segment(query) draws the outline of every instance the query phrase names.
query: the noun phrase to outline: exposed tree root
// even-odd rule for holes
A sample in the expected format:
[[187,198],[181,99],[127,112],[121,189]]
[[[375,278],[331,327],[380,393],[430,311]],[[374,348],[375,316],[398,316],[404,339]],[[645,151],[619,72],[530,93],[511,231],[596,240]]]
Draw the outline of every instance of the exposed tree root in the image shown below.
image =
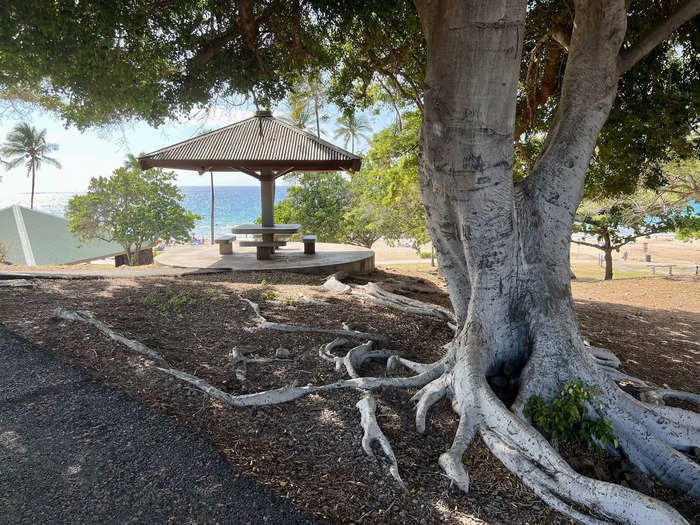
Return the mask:
[[613,353],[606,349],[586,345],[585,348],[593,358],[594,361],[606,375],[618,383],[625,384],[625,383],[640,389],[648,389],[652,388],[646,382],[641,379],[624,373],[618,370],[621,364],[619,358]]
[[239,381],[245,381],[246,379],[247,364],[251,363],[254,364],[261,364],[276,363],[287,364],[291,362],[289,359],[269,358],[250,358],[246,357],[244,352],[235,347],[234,347],[229,354],[230,365],[234,370],[236,377]]
[[315,306],[324,306],[322,307],[328,306],[332,304],[325,301],[310,298],[302,294],[302,295],[299,296],[299,300],[304,303],[307,304]]
[[[505,407],[489,388],[483,376],[472,373],[460,375],[460,404],[455,404],[455,409],[460,415],[460,426],[451,449],[440,458],[440,463],[448,476],[461,488],[469,481],[461,462],[461,456],[477,431],[487,446],[508,468],[545,501],[561,512],[587,524],[602,524],[610,521],[622,523],[687,523],[676,510],[668,505],[625,487],[588,478],[577,473],[563,460],[552,446],[531,426]],[[464,395],[464,389],[469,389],[470,395]]]
[[322,287],[336,294],[347,294],[351,293],[351,287],[339,281],[341,278],[345,277],[345,274],[337,273],[330,276],[326,279],[322,285]]
[[339,336],[345,336],[365,340],[370,340],[385,345],[390,342],[390,338],[382,334],[363,332],[348,329],[340,330],[328,329],[313,327],[292,325],[280,323],[269,322],[262,316],[260,308],[258,304],[246,298],[240,297],[243,301],[250,305],[256,316],[256,320],[259,328],[292,333],[297,332],[318,333]]
[[[316,332],[340,336],[319,348],[319,356],[339,369],[345,368],[350,378],[323,385],[292,386],[244,395],[229,394],[193,375],[167,367],[156,367],[161,371],[196,387],[224,404],[236,407],[273,405],[292,401],[311,394],[346,388],[361,390],[364,394],[357,404],[364,433],[362,445],[367,455],[374,456],[372,443],[378,443],[389,461],[389,473],[405,490],[394,451],[376,420],[376,401],[370,391],[383,387],[420,388],[411,400],[416,402],[416,430],[425,433],[428,412],[440,399],[449,398],[460,420],[452,445],[438,460],[448,478],[463,491],[469,490],[469,475],[461,459],[477,434],[498,459],[546,502],[564,514],[586,524],[619,523],[686,523],[682,516],[669,505],[622,486],[588,478],[575,472],[533,427],[505,406],[491,389],[486,378],[478,336],[464,335],[446,346],[446,355],[437,363],[423,364],[402,358],[386,350],[374,350],[374,341],[387,342],[384,336],[351,330],[327,330],[265,322],[256,304],[246,299],[260,320],[260,327],[293,332]],[[664,398],[674,398],[699,403],[700,395],[685,392],[649,389],[644,382],[616,370],[620,360],[604,349],[584,346],[581,356],[588,354],[572,374],[602,388],[600,403],[593,409],[599,416],[611,419],[623,454],[644,473],[700,496],[700,466],[680,452],[700,445],[700,418],[697,413],[663,405]],[[159,355],[146,347],[121,336],[87,314],[57,309],[54,316],[93,324],[114,339],[149,357],[162,361]],[[387,360],[387,372],[403,366],[416,373],[408,377],[363,377],[359,369],[370,359]],[[520,397],[539,390],[550,391],[551,387],[532,382],[535,375],[521,374]],[[619,389],[613,381],[628,381],[645,390],[640,401]],[[230,356],[233,364],[273,361],[269,359],[249,359],[235,348]],[[352,347],[341,357],[334,353],[358,337],[366,342]],[[552,379],[566,382],[566,371]],[[467,344],[457,358],[456,352],[459,344]]]
[[406,492],[408,490],[400,476],[396,457],[388,440],[378,425],[376,418],[376,402],[373,396],[366,393],[356,405],[361,415],[361,425],[364,430],[364,435],[362,439],[362,446],[367,455],[374,457],[374,453],[372,449],[372,443],[376,441],[379,443],[384,453],[390,461],[390,465],[389,470],[391,475]]
[[333,352],[336,348],[340,348],[350,343],[348,340],[343,338],[337,338],[332,341],[319,347],[319,356],[335,366],[336,370],[340,370],[344,365],[344,357],[338,357]]
[[386,291],[375,283],[370,282],[365,285],[355,287],[352,293],[363,299],[385,306],[400,310],[411,314],[429,317],[454,323],[456,323],[455,315],[447,309],[440,306],[430,304]]
[[52,312],[52,317],[68,320],[82,322],[93,326],[112,339],[121,343],[131,350],[163,364],[167,364],[164,358],[157,352],[138,341],[129,339],[116,332],[87,312],[70,310],[59,307]]
[[336,336],[345,336],[363,340],[371,340],[384,345],[388,344],[390,340],[388,337],[382,334],[362,332],[347,330],[338,330],[313,327],[282,324],[265,321],[259,324],[259,328],[292,333],[299,332],[315,333],[326,334]]
[[427,414],[431,407],[447,395],[449,386],[449,375],[441,375],[436,379],[427,384],[412,397],[411,401],[417,402],[416,409],[416,428],[417,432],[423,434],[425,431]]
[[386,350],[372,350],[373,345],[372,341],[367,341],[367,342],[351,349],[346,355],[343,360],[346,369],[348,374],[351,378],[356,378],[360,377],[358,370],[366,361],[379,359],[381,360],[385,360],[392,354]]
[[462,461],[464,454],[473,440],[476,434],[477,426],[476,421],[471,421],[468,416],[462,415],[451,447],[439,457],[438,463],[450,480],[456,484],[463,491],[468,493],[470,480],[469,475]]
[[638,378],[631,376],[611,367],[601,365],[600,368],[605,374],[613,380],[619,383],[627,383],[635,387],[640,388],[650,388],[648,384],[644,381]]
[[619,358],[613,353],[606,349],[590,346],[585,347],[594,358],[598,364],[605,366],[614,368],[618,368],[621,364]]
[[700,395],[688,392],[669,389],[652,389],[640,393],[640,399],[645,402],[657,405],[665,405],[664,400],[667,398],[688,401],[695,404],[700,405]]

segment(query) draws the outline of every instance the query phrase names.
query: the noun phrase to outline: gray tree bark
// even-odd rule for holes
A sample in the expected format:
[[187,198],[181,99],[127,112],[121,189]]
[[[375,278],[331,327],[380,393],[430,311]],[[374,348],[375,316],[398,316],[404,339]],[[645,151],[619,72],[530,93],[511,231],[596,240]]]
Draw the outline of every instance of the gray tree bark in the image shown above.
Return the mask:
[[[551,400],[564,385],[578,379],[600,391],[601,406],[594,415],[611,419],[620,443],[620,450],[644,472],[696,494],[700,493],[700,467],[677,451],[700,444],[700,421],[696,414],[668,407],[664,414],[619,390],[608,370],[594,359],[579,333],[570,286],[569,246],[574,216],[582,197],[585,174],[598,136],[614,101],[618,83],[620,50],[627,26],[625,0],[576,0],[574,26],[559,106],[543,150],[529,177],[514,185],[512,175],[516,95],[527,1],[523,0],[460,1],[456,0],[416,1],[428,50],[421,146],[420,181],[430,229],[460,328],[450,368],[418,394],[417,426],[424,429],[427,409],[444,395],[450,397],[461,421],[452,446],[440,459],[440,464],[456,485],[466,490],[470,481],[461,458],[472,440],[478,433],[498,458],[552,506],[584,523],[602,523],[598,517],[626,523],[686,522],[673,508],[625,488],[586,478],[575,473],[522,417],[522,408],[532,394]],[[515,401],[509,411],[489,386],[489,377],[506,374],[516,379]]]

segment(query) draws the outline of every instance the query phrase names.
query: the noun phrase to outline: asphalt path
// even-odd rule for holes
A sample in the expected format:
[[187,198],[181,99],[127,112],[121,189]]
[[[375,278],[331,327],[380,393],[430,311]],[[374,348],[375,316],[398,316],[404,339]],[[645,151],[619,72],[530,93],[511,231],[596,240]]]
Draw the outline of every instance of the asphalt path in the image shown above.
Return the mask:
[[298,524],[319,522],[236,470],[214,446],[201,436],[181,426],[172,418],[155,409],[145,406],[86,372],[74,367],[57,355],[15,335],[0,323],[0,524],[116,523],[123,524],[147,523]]

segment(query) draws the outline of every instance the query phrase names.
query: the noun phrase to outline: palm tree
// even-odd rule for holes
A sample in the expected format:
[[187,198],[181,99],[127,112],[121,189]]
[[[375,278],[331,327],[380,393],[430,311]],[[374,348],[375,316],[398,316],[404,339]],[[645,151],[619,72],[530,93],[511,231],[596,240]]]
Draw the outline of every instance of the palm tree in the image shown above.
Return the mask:
[[5,158],[3,162],[6,169],[10,170],[23,163],[27,169],[27,176],[32,176],[31,207],[33,209],[35,186],[35,174],[44,162],[61,169],[60,162],[46,154],[58,150],[58,144],[46,143],[46,130],[39,131],[27,122],[16,125],[7,137],[7,141],[0,151]]
[[309,98],[304,94],[300,92],[291,92],[287,94],[286,106],[288,106],[288,111],[286,115],[281,117],[282,120],[300,129],[305,130],[309,127],[312,116],[312,110],[309,104]]
[[307,100],[307,104],[313,102],[313,107],[316,123],[317,136],[320,138],[320,121],[319,110],[326,100],[326,91],[319,74],[317,73],[306,78],[303,85]]
[[347,148],[349,142],[351,142],[351,152],[354,153],[355,140],[357,136],[367,140],[369,136],[364,132],[372,130],[366,118],[362,116],[358,116],[354,113],[346,115],[343,115],[337,119],[336,123],[339,127],[336,129],[335,138],[344,137],[345,141],[343,146]]

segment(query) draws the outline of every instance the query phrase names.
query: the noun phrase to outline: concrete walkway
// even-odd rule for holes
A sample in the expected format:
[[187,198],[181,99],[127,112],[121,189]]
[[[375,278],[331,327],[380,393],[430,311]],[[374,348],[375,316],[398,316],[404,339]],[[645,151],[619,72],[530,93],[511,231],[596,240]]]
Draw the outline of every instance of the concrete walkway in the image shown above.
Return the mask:
[[177,424],[174,419],[157,410],[141,405],[125,394],[104,384],[84,371],[75,368],[56,355],[14,335],[0,323],[0,524],[77,523],[269,523],[275,524],[317,523],[312,516],[305,514],[240,473],[204,438]]

